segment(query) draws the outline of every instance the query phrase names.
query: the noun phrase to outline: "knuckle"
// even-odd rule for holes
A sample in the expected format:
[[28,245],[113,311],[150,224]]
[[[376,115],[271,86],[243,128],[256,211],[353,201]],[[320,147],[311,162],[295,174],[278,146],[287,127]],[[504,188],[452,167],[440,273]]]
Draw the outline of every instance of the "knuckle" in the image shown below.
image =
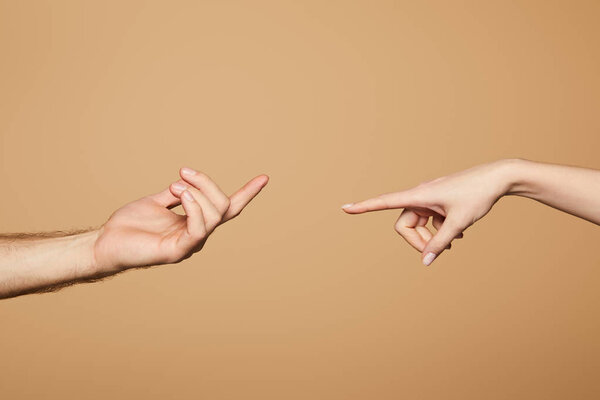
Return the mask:
[[460,214],[451,214],[445,219],[444,224],[447,225],[449,229],[450,228],[454,230],[460,230],[465,224],[465,222],[468,218]]
[[219,207],[219,211],[222,213],[226,212],[229,208],[231,204],[230,200],[229,198],[225,196],[220,202]]
[[194,241],[198,242],[206,238],[206,233],[204,230],[200,230],[192,233],[190,235]]
[[402,234],[403,230],[403,226],[401,222],[399,221],[394,224],[394,229],[398,234]]
[[243,209],[243,207],[241,208],[235,206],[228,210],[229,212],[229,219],[232,219],[238,216],[242,213]]
[[185,259],[187,253],[188,252],[183,249],[179,248],[176,248],[176,249],[166,256],[165,263],[169,264],[173,264],[178,263]]
[[219,214],[216,214],[206,221],[206,225],[207,229],[209,232],[211,231],[219,225],[223,218],[223,216]]

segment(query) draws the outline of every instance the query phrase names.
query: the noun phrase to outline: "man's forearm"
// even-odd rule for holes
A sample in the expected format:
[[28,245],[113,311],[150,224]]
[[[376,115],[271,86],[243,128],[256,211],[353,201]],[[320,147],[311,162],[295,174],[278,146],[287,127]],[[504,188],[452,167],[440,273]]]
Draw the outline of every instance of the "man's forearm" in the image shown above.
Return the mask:
[[73,283],[95,280],[109,274],[97,269],[94,258],[94,245],[98,235],[97,229],[82,232],[68,233],[61,232],[38,234],[22,234],[0,235],[0,298],[12,297],[30,293],[51,291]]
[[574,167],[541,163],[523,160],[508,160],[506,166],[510,182],[506,195],[516,195],[530,198],[552,207],[600,225],[600,171],[596,170]]

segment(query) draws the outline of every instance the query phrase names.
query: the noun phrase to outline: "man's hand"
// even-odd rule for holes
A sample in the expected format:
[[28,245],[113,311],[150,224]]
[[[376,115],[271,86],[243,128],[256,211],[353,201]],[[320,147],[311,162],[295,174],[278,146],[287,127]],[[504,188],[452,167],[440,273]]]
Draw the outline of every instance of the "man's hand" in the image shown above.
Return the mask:
[[[171,184],[169,188],[159,193],[148,196],[128,204],[116,211],[102,227],[94,248],[94,257],[99,271],[118,271],[131,268],[179,262],[201,250],[210,234],[220,225],[237,216],[268,182],[268,177],[263,175],[253,178],[229,198],[207,175],[188,168],[182,168],[180,172],[181,180]],[[181,204],[186,215],[180,215],[170,210]]]
[[[261,175],[251,180],[229,198],[208,176],[184,167],[180,172],[181,179],[163,191],[128,204],[116,211],[102,227],[96,230],[67,233],[59,232],[40,234],[10,234],[0,235],[0,298],[12,297],[28,293],[52,291],[76,283],[93,281],[132,268],[179,262],[202,249],[208,237],[217,226],[237,216],[268,182],[268,176]],[[175,214],[172,209],[181,204],[186,215]]]

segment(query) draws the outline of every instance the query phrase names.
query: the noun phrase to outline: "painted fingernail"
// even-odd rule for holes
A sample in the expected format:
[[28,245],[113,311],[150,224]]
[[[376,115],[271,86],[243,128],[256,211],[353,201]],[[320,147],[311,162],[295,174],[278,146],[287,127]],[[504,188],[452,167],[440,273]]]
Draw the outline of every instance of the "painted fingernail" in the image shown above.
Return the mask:
[[437,255],[431,252],[428,252],[423,259],[423,263],[424,265],[429,266],[435,259]]
[[172,186],[173,190],[177,193],[181,193],[183,191],[187,189],[187,187],[185,184],[179,183],[174,183]]
[[345,204],[340,208],[344,209],[351,208],[349,207],[353,206],[354,203],[347,203],[349,204]]
[[196,174],[196,171],[192,169],[185,167],[186,168],[182,168],[182,174],[190,176],[192,176]]
[[193,201],[195,200],[193,196],[190,192],[186,190],[186,191],[183,192],[183,196],[186,200]]

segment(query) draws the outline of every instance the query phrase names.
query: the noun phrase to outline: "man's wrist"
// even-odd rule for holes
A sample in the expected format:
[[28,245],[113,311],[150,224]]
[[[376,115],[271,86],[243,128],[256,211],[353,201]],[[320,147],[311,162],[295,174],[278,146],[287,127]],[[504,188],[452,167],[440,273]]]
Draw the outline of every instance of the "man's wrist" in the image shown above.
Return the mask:
[[76,260],[79,277],[83,278],[103,274],[102,267],[97,263],[95,250],[95,246],[100,233],[100,229],[93,229],[62,239],[70,239],[67,246],[71,246],[74,252],[73,254]]
[[[77,232],[65,233],[61,236],[61,232],[42,234],[34,240],[16,242],[16,245],[33,249],[44,257],[52,257],[54,262],[66,268],[66,273],[72,279],[83,279],[91,277],[105,275],[104,268],[97,263],[95,248],[101,230],[96,228]],[[42,235],[48,235],[46,238]]]

